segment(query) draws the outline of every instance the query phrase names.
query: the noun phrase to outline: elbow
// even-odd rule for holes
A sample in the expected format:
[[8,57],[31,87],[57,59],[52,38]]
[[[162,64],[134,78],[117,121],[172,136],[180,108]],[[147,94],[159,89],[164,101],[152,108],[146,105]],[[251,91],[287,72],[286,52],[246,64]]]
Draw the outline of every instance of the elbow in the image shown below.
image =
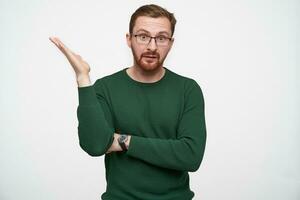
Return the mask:
[[189,162],[186,163],[188,163],[187,170],[187,171],[191,172],[195,172],[199,169],[203,159],[204,155],[204,151],[205,150],[201,151],[198,153],[191,154],[193,155]]
[[98,157],[104,155],[106,153],[106,149],[101,148],[97,147],[84,145],[84,144],[80,142],[80,147],[88,154],[93,157]]
[[188,167],[187,171],[192,172],[196,172],[200,167],[201,163],[201,159],[197,159],[195,160],[193,161],[195,162],[190,163]]
[[204,143],[195,145],[192,145],[188,143],[189,144],[188,146],[189,148],[183,154],[184,156],[182,160],[185,167],[184,167],[186,171],[192,172],[196,172],[199,169],[203,159],[205,150],[205,141]]
[[201,141],[201,142],[194,146],[196,148],[191,148],[191,150],[190,155],[191,153],[191,159],[190,159],[188,171],[191,172],[195,172],[199,169],[201,164],[203,160],[206,147],[206,133]]
[[82,131],[79,129],[78,128],[79,144],[81,148],[81,149],[91,156],[96,157],[102,156],[102,155],[106,154],[106,153],[113,141],[113,135],[102,133],[104,134],[98,134],[94,132],[90,132],[86,131],[87,130]]

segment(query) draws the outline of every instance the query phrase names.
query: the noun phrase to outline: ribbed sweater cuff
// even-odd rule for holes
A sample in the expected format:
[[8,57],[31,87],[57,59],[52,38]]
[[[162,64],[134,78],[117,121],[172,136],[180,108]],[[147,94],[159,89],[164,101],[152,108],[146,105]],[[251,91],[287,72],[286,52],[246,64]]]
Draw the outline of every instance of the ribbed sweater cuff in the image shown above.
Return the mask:
[[142,157],[146,155],[147,155],[147,151],[143,151],[145,150],[145,146],[144,143],[147,143],[146,138],[141,137],[133,135],[131,135],[131,137],[129,147],[126,153],[129,155],[133,156]]
[[90,86],[80,87],[78,87],[78,89],[79,105],[84,106],[92,105],[96,105],[98,100],[97,99],[96,93],[93,85]]

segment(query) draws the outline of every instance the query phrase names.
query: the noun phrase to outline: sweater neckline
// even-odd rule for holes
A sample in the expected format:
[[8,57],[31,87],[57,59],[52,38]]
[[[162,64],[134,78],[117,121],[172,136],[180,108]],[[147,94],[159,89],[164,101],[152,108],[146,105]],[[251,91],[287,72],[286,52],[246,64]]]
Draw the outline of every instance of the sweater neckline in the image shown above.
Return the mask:
[[169,73],[169,72],[168,68],[164,67],[163,67],[165,70],[165,72],[162,78],[161,77],[158,81],[150,83],[137,81],[130,77],[126,71],[129,67],[127,67],[123,69],[123,74],[127,80],[136,85],[142,86],[144,87],[148,87],[158,85],[164,82],[167,77]]

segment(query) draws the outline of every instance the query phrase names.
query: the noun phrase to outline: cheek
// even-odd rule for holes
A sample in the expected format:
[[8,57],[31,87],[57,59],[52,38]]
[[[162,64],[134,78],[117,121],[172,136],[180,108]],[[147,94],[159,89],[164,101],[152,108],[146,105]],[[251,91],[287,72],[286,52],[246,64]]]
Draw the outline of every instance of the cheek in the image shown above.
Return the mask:
[[137,56],[139,56],[143,53],[143,49],[142,49],[138,46],[136,46],[132,45],[132,50],[134,51]]
[[168,53],[169,49],[162,49],[160,52],[161,57],[165,57]]

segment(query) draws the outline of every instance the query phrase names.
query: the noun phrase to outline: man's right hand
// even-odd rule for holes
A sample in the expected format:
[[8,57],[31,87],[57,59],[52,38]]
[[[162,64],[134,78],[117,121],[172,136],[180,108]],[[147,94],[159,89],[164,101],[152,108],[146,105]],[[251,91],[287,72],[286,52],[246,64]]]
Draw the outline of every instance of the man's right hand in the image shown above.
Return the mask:
[[75,72],[76,76],[77,83],[79,87],[90,86],[91,84],[89,75],[90,69],[90,67],[88,63],[82,59],[80,55],[76,54],[72,51],[65,45],[61,42],[59,38],[55,37],[49,37],[50,41],[52,41],[60,50],[66,57],[73,68]]

